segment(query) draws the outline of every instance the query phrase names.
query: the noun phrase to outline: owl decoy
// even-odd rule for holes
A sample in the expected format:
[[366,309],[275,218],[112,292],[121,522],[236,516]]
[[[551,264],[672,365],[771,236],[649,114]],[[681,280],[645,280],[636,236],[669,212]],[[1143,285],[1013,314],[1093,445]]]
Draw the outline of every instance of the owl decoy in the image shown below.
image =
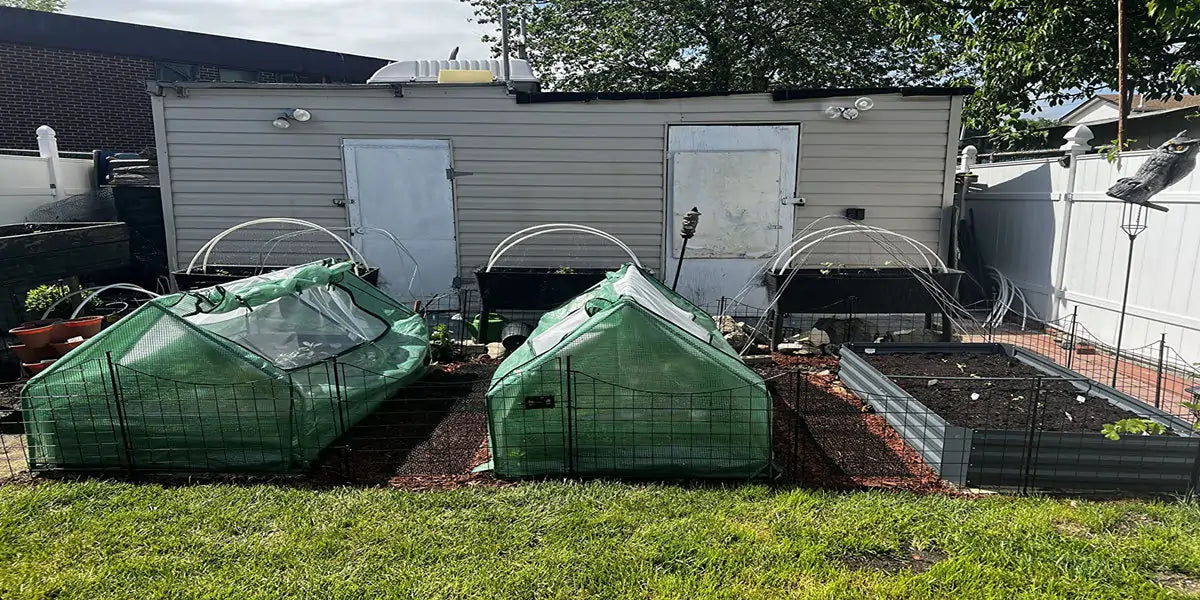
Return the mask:
[[1165,188],[1181,179],[1194,168],[1196,159],[1195,155],[1200,139],[1186,137],[1188,132],[1184,130],[1158,147],[1133,176],[1119,179],[1106,192],[1107,196],[1166,212],[1166,207],[1150,202],[1150,198]]

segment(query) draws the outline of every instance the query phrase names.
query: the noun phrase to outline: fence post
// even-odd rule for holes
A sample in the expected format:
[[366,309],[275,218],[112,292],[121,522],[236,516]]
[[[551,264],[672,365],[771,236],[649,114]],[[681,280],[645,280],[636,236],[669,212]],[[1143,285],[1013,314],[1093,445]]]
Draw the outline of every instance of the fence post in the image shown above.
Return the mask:
[[1064,203],[1062,232],[1057,241],[1057,260],[1052,271],[1052,291],[1054,298],[1052,317],[1058,317],[1058,306],[1066,301],[1065,276],[1067,268],[1067,252],[1071,228],[1078,161],[1083,154],[1091,150],[1090,141],[1094,136],[1092,131],[1085,125],[1078,125],[1064,135],[1064,144],[1059,148],[1067,153],[1065,157],[1067,170],[1066,189],[1062,197]]
[[106,352],[105,357],[112,387],[114,402],[116,409],[118,424],[120,429],[121,441],[124,448],[127,464],[127,468],[132,472],[134,468],[134,461],[132,443],[128,436],[127,419],[124,409],[120,387],[117,377],[116,367],[112,359],[111,352]]
[[717,315],[720,316],[725,316],[726,297],[722,295],[719,300],[719,303]]
[[1164,369],[1165,349],[1166,345],[1165,340],[1166,335],[1165,332],[1161,334],[1157,364],[1156,375],[1155,400],[1154,403],[1155,408],[1161,408],[1162,389]]
[[39,153],[39,157],[46,160],[49,183],[50,193],[54,200],[60,200],[63,194],[58,184],[61,167],[60,157],[55,130],[47,125],[43,125],[37,128],[36,133]]
[[1073,359],[1077,350],[1076,347],[1076,333],[1078,306],[1077,304],[1073,309],[1067,349],[1068,354],[1066,367],[1072,370]]
[[[807,383],[807,379],[798,367],[792,372],[795,379],[795,385],[794,404],[791,417],[792,425],[792,473],[793,483],[802,484],[806,483],[800,454],[799,437],[800,404],[802,395],[801,386]],[[807,395],[807,389],[803,393]]]
[[565,357],[566,381],[566,387],[564,395],[564,420],[567,430],[567,460],[568,474],[572,476],[575,474],[575,462],[574,458],[575,450],[575,442],[572,404],[574,379],[571,367],[571,358],[569,355]]
[[1020,490],[1022,494],[1028,494],[1035,484],[1036,470],[1035,464],[1036,458],[1035,440],[1037,436],[1038,420],[1038,411],[1042,386],[1042,377],[1038,376],[1034,378],[1034,388],[1028,403],[1028,412],[1025,445],[1022,458],[1022,481]]

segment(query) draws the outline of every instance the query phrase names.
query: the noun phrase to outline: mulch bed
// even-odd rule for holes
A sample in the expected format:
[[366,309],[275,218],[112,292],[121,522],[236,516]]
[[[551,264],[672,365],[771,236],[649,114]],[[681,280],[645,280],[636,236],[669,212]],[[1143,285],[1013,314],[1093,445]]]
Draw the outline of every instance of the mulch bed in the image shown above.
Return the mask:
[[480,356],[476,361],[449,364],[402,390],[332,444],[314,468],[313,478],[323,481],[346,481],[364,484],[386,485],[416,490],[447,489],[457,487],[501,484],[488,474],[473,473],[474,469],[490,460],[487,442],[486,406],[484,396],[498,363]]
[[[1138,416],[1101,398],[1081,393],[1071,382],[1047,377],[1043,373],[1014,359],[1002,355],[924,353],[914,354],[864,355],[865,359],[917,400],[952,424],[970,429],[1026,429],[1035,421],[1040,431],[1099,432],[1104,424]],[[1035,377],[1042,377],[1040,390],[1035,381]],[[948,377],[967,377],[971,379],[937,379]],[[916,379],[891,376],[921,376]],[[1026,378],[1022,379],[990,379],[986,378]]]
[[776,365],[755,369],[766,378],[799,368],[802,379],[797,387],[795,379],[784,377],[768,381],[775,400],[775,451],[784,482],[803,486],[839,489],[872,487],[927,492],[947,492],[952,491],[921,458],[887,423],[882,416],[871,413],[869,407],[842,387],[835,374],[836,359],[825,357],[803,357],[775,355]]

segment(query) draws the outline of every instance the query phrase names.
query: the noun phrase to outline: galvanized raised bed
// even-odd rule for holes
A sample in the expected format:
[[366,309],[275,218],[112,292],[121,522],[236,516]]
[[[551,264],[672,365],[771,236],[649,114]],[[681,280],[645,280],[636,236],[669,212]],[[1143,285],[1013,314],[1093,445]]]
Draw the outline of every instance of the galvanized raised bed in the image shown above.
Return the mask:
[[[1106,385],[1092,381],[1036,353],[1008,344],[848,344],[841,349],[839,376],[847,389],[872,406],[944,480],[966,487],[1032,487],[1051,490],[1155,492],[1181,492],[1194,489],[1200,476],[1200,437],[1192,432],[1191,424]],[[1109,440],[1099,433],[1040,431],[1035,427],[1020,430],[974,429],[955,426],[922,404],[864,359],[864,354],[929,353],[1003,353],[1051,377],[1069,378],[1082,393],[1101,398],[1118,407],[1171,428],[1168,434],[1153,436],[1124,436],[1119,440]]]

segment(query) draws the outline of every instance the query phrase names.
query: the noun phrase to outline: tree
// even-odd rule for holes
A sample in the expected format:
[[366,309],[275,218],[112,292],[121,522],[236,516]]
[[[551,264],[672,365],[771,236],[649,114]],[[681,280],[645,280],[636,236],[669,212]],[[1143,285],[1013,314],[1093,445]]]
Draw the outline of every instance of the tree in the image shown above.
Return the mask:
[[66,7],[66,0],[0,0],[0,7],[11,7],[50,12],[60,12]]
[[[520,14],[527,19],[528,33],[525,49],[532,64],[548,89],[607,91],[693,90],[712,91],[743,90],[757,91],[780,87],[878,86],[898,82],[906,77],[905,66],[914,62],[917,57],[895,48],[891,41],[899,34],[864,8],[876,0],[869,0],[850,9],[845,4],[816,0],[464,0],[473,6],[478,22],[497,25],[501,5],[509,6],[513,32]],[[484,39],[495,44],[496,35]]]
[[[974,85],[977,89],[964,114],[969,125],[999,133],[1009,131],[1024,112],[1036,112],[1040,102],[1056,105],[1088,98],[1100,90],[1117,88],[1117,13],[1115,0],[897,0],[873,10],[878,18],[889,19],[903,32],[896,42],[921,54],[921,68],[913,69],[929,82]],[[1129,88],[1149,97],[1162,98],[1193,93],[1200,85],[1200,3],[1196,0],[1127,1]]]

